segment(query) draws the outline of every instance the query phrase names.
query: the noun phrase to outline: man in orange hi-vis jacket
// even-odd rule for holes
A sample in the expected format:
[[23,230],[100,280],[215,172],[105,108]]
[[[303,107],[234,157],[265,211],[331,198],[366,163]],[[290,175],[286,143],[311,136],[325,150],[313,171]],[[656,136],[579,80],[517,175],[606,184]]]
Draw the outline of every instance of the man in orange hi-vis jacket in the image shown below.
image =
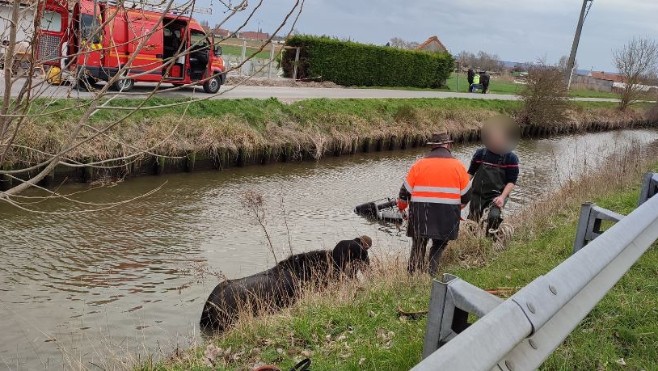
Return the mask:
[[432,147],[431,152],[414,164],[407,175],[399,194],[398,207],[403,212],[409,205],[409,220],[407,234],[413,240],[408,269],[410,273],[420,270],[426,271],[425,257],[426,249],[429,239],[433,240],[429,256],[429,274],[436,275],[440,257],[449,241],[457,239],[461,217],[461,209],[470,201],[470,178],[464,165],[457,159],[453,157],[450,151],[452,142],[448,134],[434,134],[428,145]]

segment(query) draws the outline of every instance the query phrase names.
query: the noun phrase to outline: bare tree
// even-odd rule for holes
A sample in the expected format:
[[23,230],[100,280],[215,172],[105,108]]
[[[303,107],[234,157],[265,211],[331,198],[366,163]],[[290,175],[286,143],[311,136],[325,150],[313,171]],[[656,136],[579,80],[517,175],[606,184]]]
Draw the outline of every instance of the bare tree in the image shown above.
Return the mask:
[[495,54],[490,54],[484,51],[480,51],[476,54],[469,52],[463,51],[458,54],[456,58],[461,66],[468,66],[470,67],[488,71],[501,72],[504,70],[504,64],[500,60],[499,56]]
[[[1,82],[3,98],[0,104],[0,180],[4,188],[0,193],[0,202],[37,212],[35,197],[61,198],[80,206],[81,211],[97,210],[115,206],[123,202],[95,204],[81,202],[71,195],[40,185],[57,168],[87,169],[112,172],[118,172],[147,157],[162,159],[175,156],[158,154],[158,150],[185,122],[186,111],[191,105],[231,90],[226,90],[187,100],[163,102],[152,99],[160,93],[185,88],[183,84],[165,87],[161,80],[142,92],[137,100],[117,102],[116,97],[130,98],[132,94],[110,89],[126,87],[139,76],[150,75],[168,76],[181,58],[196,52],[206,56],[215,55],[215,44],[212,35],[206,34],[179,44],[171,51],[171,55],[156,62],[142,62],[137,69],[136,58],[140,52],[153,48],[152,36],[162,33],[167,24],[181,25],[180,14],[191,15],[197,9],[195,0],[178,3],[168,0],[158,3],[157,8],[149,6],[150,22],[133,22],[127,24],[130,39],[117,42],[106,29],[127,12],[145,12],[146,1],[126,2],[122,1],[94,10],[96,17],[90,17],[87,23],[65,24],[64,20],[69,10],[64,9],[62,18],[55,22],[44,8],[46,0],[33,1],[29,7],[21,0],[9,0],[10,16],[2,33],[4,44]],[[132,132],[133,137],[126,138],[127,120],[140,110],[155,110],[180,106],[179,119],[172,122],[167,135],[160,138],[146,138],[147,133]],[[98,86],[96,78],[88,75],[87,62],[100,52],[106,55],[126,55],[117,70],[107,77],[105,85]],[[261,8],[262,0],[250,6],[247,0],[240,0],[235,4],[229,1],[219,0],[219,12],[225,14],[220,26],[239,14],[243,14],[243,22],[234,33],[249,25]],[[264,49],[274,36],[294,27],[303,8],[304,0],[290,0],[290,7],[278,26],[272,30],[270,39],[233,69],[237,69]],[[48,65],[61,70],[59,75],[68,86],[50,87],[53,75],[45,79],[36,75],[35,68]],[[203,85],[220,79],[232,69],[211,72],[208,63],[199,78],[186,85]],[[53,22],[67,33],[53,44],[45,35],[49,23]],[[38,188],[45,196],[22,196],[23,191]],[[111,112],[107,120],[93,120],[98,112]],[[26,66],[22,74],[16,74],[16,63]],[[119,47],[130,45],[130,53],[119,53]],[[41,135],[43,146],[35,146],[33,139]],[[31,13],[31,19],[21,22],[21,16]],[[75,48],[66,48],[65,41],[76,43]],[[77,95],[84,99],[68,99]],[[89,91],[81,96],[79,90]],[[68,51],[68,55],[62,55],[62,50]],[[51,138],[57,132],[57,141]],[[68,38],[75,32],[76,38]]]
[[525,125],[538,126],[551,126],[563,122],[566,118],[566,112],[569,107],[569,100],[568,91],[563,76],[562,72],[559,67],[549,66],[542,62],[529,69],[527,84],[520,94],[523,105],[520,116],[521,123]]
[[[558,64],[558,68],[565,74],[567,73],[568,64],[569,56],[562,56],[559,60]],[[576,60],[573,67],[573,71],[576,71],[578,68],[578,63]]]
[[398,37],[393,37],[389,42],[389,46],[396,48],[412,50],[417,48],[420,44],[418,42],[408,41]]
[[654,72],[658,65],[658,45],[655,41],[644,38],[635,38],[619,49],[613,51],[613,57],[615,65],[623,79],[624,86],[620,94],[620,110],[624,110],[641,96],[642,88],[639,86],[642,82],[642,78],[647,75]]

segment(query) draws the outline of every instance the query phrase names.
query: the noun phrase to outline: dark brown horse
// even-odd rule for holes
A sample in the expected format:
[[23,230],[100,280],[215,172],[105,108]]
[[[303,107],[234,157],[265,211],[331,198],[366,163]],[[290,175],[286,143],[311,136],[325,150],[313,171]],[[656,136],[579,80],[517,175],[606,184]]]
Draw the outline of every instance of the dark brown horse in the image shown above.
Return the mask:
[[[303,288],[313,283],[320,287],[325,286],[332,280],[337,280],[340,275],[335,271],[335,267],[345,266],[333,261],[331,251],[325,250],[318,250],[294,255],[279,263],[274,267],[263,272],[239,279],[225,281],[218,284],[210,295],[204,306],[200,321],[200,328],[207,332],[220,332],[224,331],[237,320],[241,311],[250,311],[254,313],[264,310],[272,311],[292,305],[299,296]],[[354,261],[352,263],[363,263]]]

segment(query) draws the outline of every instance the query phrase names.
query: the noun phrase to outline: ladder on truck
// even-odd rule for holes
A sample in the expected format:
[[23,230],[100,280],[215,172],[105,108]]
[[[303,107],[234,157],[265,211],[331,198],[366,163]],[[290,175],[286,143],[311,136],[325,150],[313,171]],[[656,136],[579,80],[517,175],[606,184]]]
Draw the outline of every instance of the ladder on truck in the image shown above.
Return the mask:
[[212,8],[199,7],[195,6],[195,0],[191,0],[182,5],[174,3],[167,9],[167,0],[163,0],[156,3],[145,0],[134,1],[100,0],[96,0],[100,3],[103,3],[114,6],[119,6],[130,9],[130,8],[161,12],[167,12],[177,15],[183,15],[195,13],[212,15]]

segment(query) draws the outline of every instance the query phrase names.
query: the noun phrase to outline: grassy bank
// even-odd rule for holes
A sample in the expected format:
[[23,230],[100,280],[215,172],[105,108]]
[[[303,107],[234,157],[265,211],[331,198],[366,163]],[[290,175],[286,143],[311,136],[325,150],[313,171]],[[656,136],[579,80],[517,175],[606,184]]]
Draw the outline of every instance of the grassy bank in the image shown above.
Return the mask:
[[[417,311],[425,309],[429,300],[430,282],[428,276],[410,277],[405,274],[403,257],[397,260],[378,261],[363,282],[333,288],[323,293],[308,292],[294,307],[275,315],[241,321],[235,330],[211,340],[206,344],[157,364],[144,364],[139,367],[146,370],[227,369],[247,369],[263,362],[276,364],[285,370],[304,357],[311,357],[314,369],[395,370],[408,369],[419,361],[425,328],[425,319],[416,320],[399,316],[396,310]],[[654,163],[658,150],[654,144],[652,150],[636,150],[612,158],[602,171],[571,184],[549,199],[530,206],[511,220],[518,230],[505,251],[496,254],[486,242],[464,236],[448,248],[444,269],[482,288],[521,287],[570,256],[580,204],[589,199],[600,205],[626,214],[636,206],[640,175],[648,169],[658,170],[658,164]],[[623,361],[628,369],[654,369],[658,358],[658,286],[654,283],[658,272],[658,251],[654,247],[646,253],[546,362],[543,370],[616,369]]]
[[[481,123],[489,117],[499,114],[515,115],[520,107],[520,102],[509,101],[457,99],[335,100],[317,99],[285,104],[277,100],[213,100],[171,106],[181,101],[153,98],[138,110],[120,109],[139,106],[143,101],[118,99],[110,101],[92,117],[90,127],[84,129],[80,137],[88,136],[110,122],[122,121],[101,137],[74,148],[68,155],[68,160],[86,163],[138,154],[112,164],[116,168],[97,171],[74,169],[84,175],[85,180],[108,175],[119,177],[130,175],[216,169],[281,161],[292,161],[353,154],[359,152],[402,149],[423,144],[432,133],[445,127],[457,141],[476,141]],[[22,168],[44,158],[44,153],[56,153],[77,123],[88,102],[83,100],[57,100],[34,106],[34,118],[26,123],[19,132],[12,152],[3,167]],[[530,126],[523,127],[525,136],[626,128],[646,124],[646,107],[638,106],[624,113],[617,111],[613,103],[578,102],[573,104],[568,121],[550,127]],[[53,178],[75,178],[70,169],[57,169]]]

